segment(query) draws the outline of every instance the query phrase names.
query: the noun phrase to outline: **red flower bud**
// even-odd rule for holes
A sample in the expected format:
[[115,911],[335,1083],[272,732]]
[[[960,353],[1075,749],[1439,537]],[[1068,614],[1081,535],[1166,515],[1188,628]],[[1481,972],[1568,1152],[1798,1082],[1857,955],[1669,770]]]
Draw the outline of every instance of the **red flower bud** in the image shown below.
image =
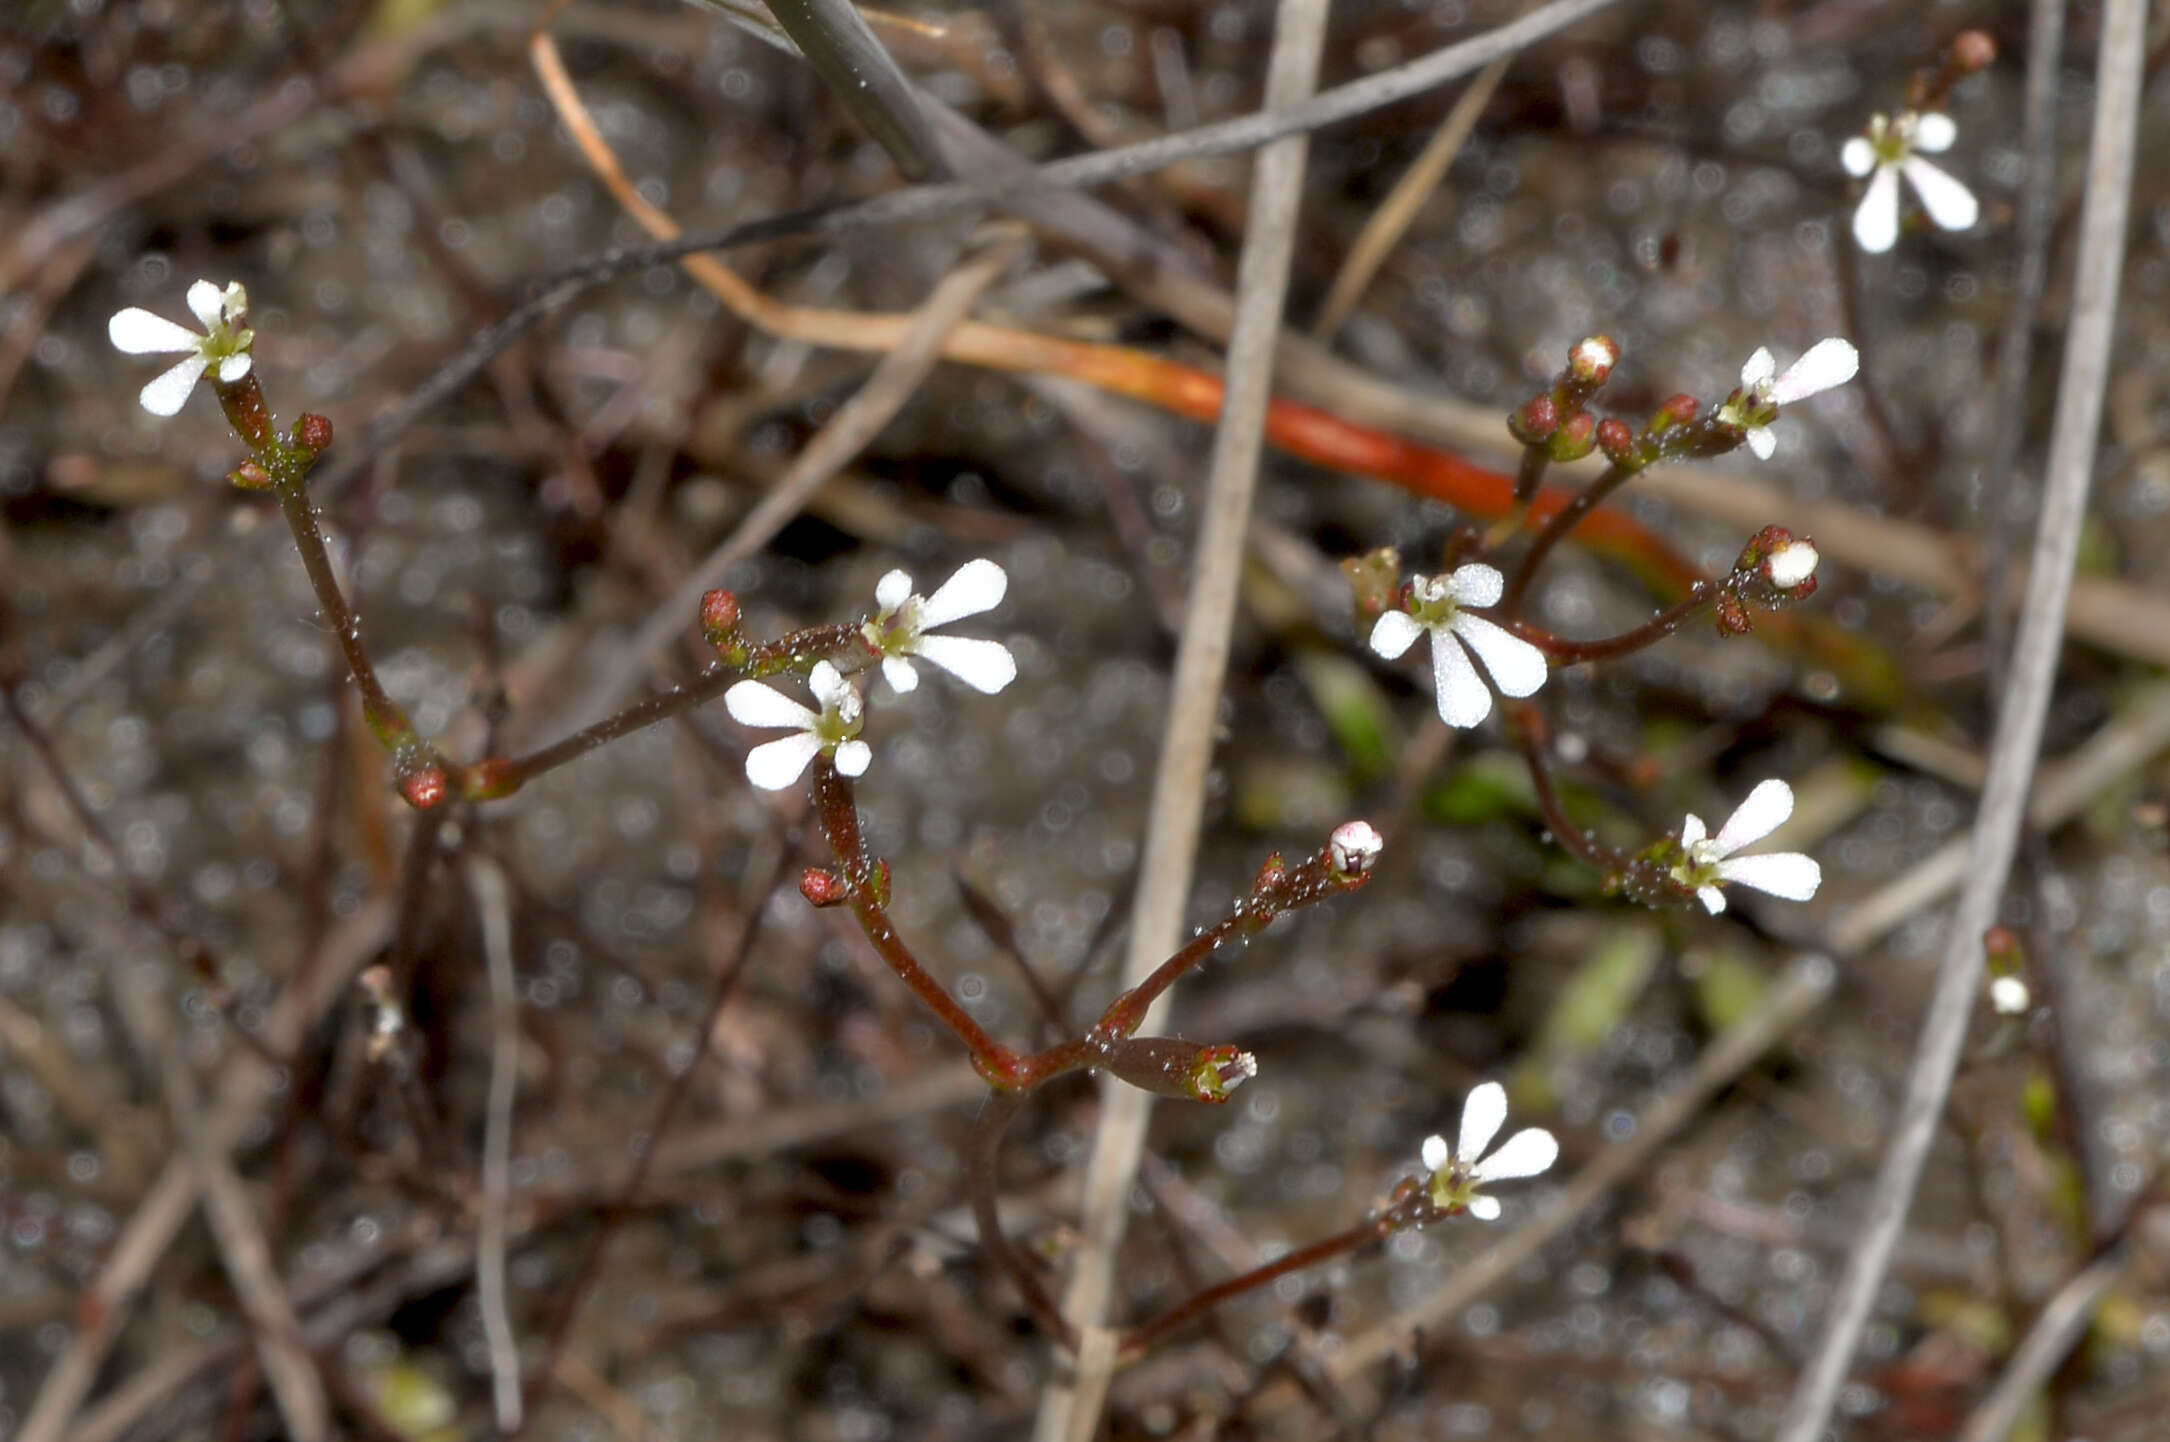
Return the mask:
[[431,761],[401,775],[398,779],[398,789],[408,804],[418,810],[428,810],[440,805],[449,793],[448,779],[443,767]]
[[1961,31],[1952,42],[1950,52],[1950,64],[1962,74],[1971,74],[1986,68],[1996,60],[1998,51],[1995,41],[1987,32],[1979,29]]
[[736,631],[742,620],[742,607],[734,592],[722,589],[712,589],[703,593],[699,606],[699,618],[704,635],[713,642]]
[[808,903],[817,908],[827,908],[842,904],[849,899],[849,889],[841,877],[826,869],[818,867],[809,867],[804,870],[799,880],[799,890]]
[[1579,460],[1590,453],[1597,433],[1602,429],[1588,411],[1578,411],[1566,420],[1548,441],[1548,452],[1553,460],[1563,462]]
[[1607,418],[1596,427],[1596,444],[1610,460],[1618,464],[1626,464],[1633,458],[1635,447],[1635,437],[1631,427],[1617,418]]
[[1514,438],[1525,445],[1539,444],[1550,438],[1560,425],[1559,408],[1550,394],[1540,394],[1527,401],[1509,417],[1509,429]]
[[293,432],[293,442],[313,455],[320,454],[333,443],[333,427],[328,418],[318,414],[305,412],[297,419]]

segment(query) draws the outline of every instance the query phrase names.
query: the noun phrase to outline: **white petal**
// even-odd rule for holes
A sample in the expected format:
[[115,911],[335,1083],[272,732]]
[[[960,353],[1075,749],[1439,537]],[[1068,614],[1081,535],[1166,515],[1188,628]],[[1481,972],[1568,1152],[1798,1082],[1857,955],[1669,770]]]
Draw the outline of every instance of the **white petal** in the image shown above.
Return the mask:
[[831,662],[819,661],[814,664],[809,675],[809,687],[824,710],[834,707],[841,711],[848,707],[847,695],[856,700],[856,694]]
[[1795,798],[1789,786],[1781,780],[1771,779],[1758,784],[1729,817],[1715,838],[1716,853],[1721,857],[1728,856],[1767,836],[1791,816]]
[[1965,185],[1931,162],[1910,156],[1900,167],[1931,218],[1939,228],[1949,231],[1963,231],[1973,228],[1979,217],[1979,205],[1974,195]]
[[1709,914],[1716,915],[1726,911],[1726,902],[1723,892],[1717,885],[1706,885],[1698,889],[1697,895]]
[[1741,384],[1744,389],[1750,391],[1770,380],[1775,373],[1775,361],[1768,349],[1759,347],[1743,366],[1740,374]]
[[795,783],[813,758],[822,748],[822,742],[809,732],[799,732],[752,748],[747,757],[746,769],[749,780],[757,787],[768,790],[784,790]]
[[1852,228],[1855,241],[1864,252],[1881,253],[1893,248],[1898,231],[1898,178],[1896,170],[1890,167],[1879,167],[1870,181],[1854,214]]
[[1546,658],[1539,648],[1487,619],[1463,612],[1454,618],[1450,628],[1465,641],[1484,663],[1499,690],[1510,697],[1527,697],[1542,687],[1550,672]]
[[1954,143],[1957,133],[1956,124],[1949,115],[1941,112],[1918,114],[1913,121],[1911,132],[1911,145],[1914,150],[1933,153],[1945,151]]
[[1500,1202],[1493,1197],[1479,1195],[1471,1198],[1465,1208],[1468,1214],[1480,1220],[1487,1221],[1497,1220],[1503,1214]]
[[1496,1082],[1485,1082],[1474,1088],[1466,1100],[1460,1120],[1454,1156],[1466,1166],[1478,1158],[1497,1134],[1506,1117],[1507,1101],[1503,1086]]
[[1814,859],[1799,853],[1773,853],[1762,855],[1734,857],[1719,863],[1718,872],[1726,881],[1749,887],[1786,900],[1807,901],[1815,895],[1821,880],[1820,866]]
[[175,364],[142,388],[138,399],[145,410],[157,416],[172,416],[180,410],[206,368],[207,362],[201,355],[191,354]]
[[1684,847],[1692,848],[1703,841],[1707,834],[1705,825],[1698,815],[1691,813],[1685,817],[1681,833],[1681,841]]
[[1795,541],[1781,546],[1767,556],[1766,565],[1770,581],[1778,587],[1789,589],[1799,586],[1815,573],[1820,559],[1819,551],[1810,543],[1805,541]]
[[1391,609],[1379,617],[1369,638],[1369,644],[1372,650],[1384,659],[1393,660],[1403,655],[1424,630],[1408,613]]
[[897,656],[886,656],[882,662],[882,672],[892,689],[900,694],[909,693],[916,689],[918,679],[915,669],[908,660]]
[[962,637],[926,636],[918,643],[916,653],[984,694],[996,694],[1016,679],[1016,664],[1010,652],[999,642]]
[[2031,1004],[2030,993],[2025,983],[2016,976],[1999,976],[1989,983],[1988,993],[1993,1008],[2001,1015],[2016,1015],[2026,1011]]
[[896,611],[911,596],[911,577],[901,570],[892,570],[884,575],[877,584],[876,593],[877,604],[881,611],[887,613]]
[[1744,433],[1745,441],[1749,448],[1759,459],[1768,460],[1775,453],[1776,445],[1774,433],[1768,426],[1757,425],[1746,428]]
[[220,287],[207,279],[199,279],[191,285],[186,295],[187,306],[198,319],[207,335],[222,324],[225,294]]
[[1433,632],[1431,655],[1434,673],[1436,701],[1440,715],[1450,726],[1465,729],[1476,727],[1488,716],[1492,708],[1491,691],[1477,671],[1468,653],[1450,631],[1443,628]]
[[1769,397],[1772,403],[1782,407],[1851,381],[1859,369],[1859,356],[1854,346],[1843,338],[1831,337],[1818,342],[1794,362],[1773,384]]
[[244,352],[225,357],[218,364],[217,379],[224,384],[234,384],[246,377],[251,367],[251,356]]
[[1553,1135],[1542,1128],[1530,1128],[1515,1133],[1495,1152],[1472,1168],[1472,1176],[1481,1183],[1532,1177],[1549,1170],[1559,1156],[1559,1146]]
[[1007,578],[1003,568],[991,560],[981,558],[967,562],[926,600],[922,615],[922,628],[934,628],[964,617],[986,612],[1000,603],[1006,594]]
[[1504,594],[1504,578],[1496,568],[1480,563],[1472,563],[1460,567],[1447,578],[1447,593],[1460,606],[1486,607],[1497,605]]
[[160,354],[196,351],[203,338],[174,322],[140,308],[130,307],[116,313],[109,319],[109,341],[118,349],[129,354]]
[[1436,1134],[1427,1137],[1422,1144],[1420,1156],[1423,1165],[1427,1171],[1436,1173],[1446,1168],[1452,1157],[1444,1137]]
[[813,711],[767,684],[759,681],[747,680],[736,683],[725,692],[724,701],[728,713],[743,725],[759,728],[784,728],[807,730],[818,719]]
[[1856,177],[1867,176],[1876,166],[1877,158],[1874,146],[1865,137],[1855,136],[1846,141],[1840,153],[1841,164],[1848,173]]
[[857,777],[864,774],[870,765],[872,755],[870,746],[862,740],[853,739],[842,742],[836,748],[834,762],[837,771],[847,777]]

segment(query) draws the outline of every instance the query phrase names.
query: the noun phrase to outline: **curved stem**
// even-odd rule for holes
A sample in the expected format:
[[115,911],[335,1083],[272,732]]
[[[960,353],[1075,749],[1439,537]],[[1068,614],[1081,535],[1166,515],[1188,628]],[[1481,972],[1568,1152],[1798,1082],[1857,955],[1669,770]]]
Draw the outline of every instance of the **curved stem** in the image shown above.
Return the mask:
[[1004,1131],[1025,1103],[1023,1093],[996,1090],[992,1093],[975,1123],[968,1151],[966,1186],[982,1249],[1010,1276],[1037,1323],[1066,1348],[1076,1347],[1076,1331],[1066,1320],[1031,1263],[1008,1239],[1001,1226],[998,1207],[997,1160]]
[[1569,816],[1553,785],[1542,739],[1542,723],[1535,709],[1525,704],[1507,707],[1512,728],[1529,770],[1535,795],[1541,811],[1560,844],[1595,869],[1608,874],[1622,870],[1625,860],[1583,829]]
[[1707,583],[1699,583],[1689,597],[1662,611],[1641,625],[1611,637],[1582,641],[1561,637],[1522,620],[1499,616],[1492,617],[1498,624],[1546,652],[1549,657],[1564,664],[1612,659],[1639,651],[1676,632],[1682,624],[1713,605],[1721,590]]
[[1506,587],[1502,609],[1512,612],[1517,609],[1538,568],[1551,549],[1567,536],[1587,515],[1638,472],[1624,470],[1614,464],[1551,516],[1537,535]]

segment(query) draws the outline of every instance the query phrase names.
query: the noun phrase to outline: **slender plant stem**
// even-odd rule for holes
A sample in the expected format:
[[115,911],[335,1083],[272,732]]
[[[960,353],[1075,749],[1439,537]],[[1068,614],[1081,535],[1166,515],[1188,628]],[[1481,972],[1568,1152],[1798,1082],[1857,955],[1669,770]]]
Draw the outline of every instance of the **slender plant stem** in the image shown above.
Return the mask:
[[375,671],[362,636],[359,621],[342,592],[302,477],[276,476],[273,490],[326,623],[331,627],[362,698],[364,719],[386,749],[396,751],[416,745],[417,738],[405,713],[386,693]]
[[1501,626],[1542,649],[1555,661],[1564,664],[1613,659],[1639,651],[1675,633],[1686,621],[1715,604],[1720,588],[1701,582],[1691,595],[1630,630],[1611,637],[1582,641],[1561,637],[1525,621],[1501,616],[1492,618]]
[[1029,1260],[1010,1242],[1000,1223],[998,1162],[1001,1140],[1009,1125],[1025,1104],[1024,1093],[1000,1090],[991,1093],[976,1120],[968,1146],[966,1187],[983,1250],[1011,1277],[1036,1322],[1061,1345],[1074,1348],[1077,1335]]
[[1507,584],[1501,608],[1511,613],[1517,610],[1537,570],[1551,549],[1564,539],[1588,514],[1637,473],[1612,465],[1546,521]]
[[1527,765],[1538,806],[1558,841],[1578,858],[1603,873],[1617,873],[1625,864],[1624,859],[1577,824],[1566,810],[1555,789],[1545,751],[1542,715],[1526,703],[1514,703],[1509,706],[1510,723]]
[[999,1088],[1013,1089],[1028,1079],[1020,1054],[991,1037],[920,963],[902,939],[886,911],[887,867],[866,857],[851,782],[837,771],[827,756],[817,756],[812,763],[813,788],[819,822],[843,876],[852,913],[879,956],[906,985],[970,1050],[975,1068]]

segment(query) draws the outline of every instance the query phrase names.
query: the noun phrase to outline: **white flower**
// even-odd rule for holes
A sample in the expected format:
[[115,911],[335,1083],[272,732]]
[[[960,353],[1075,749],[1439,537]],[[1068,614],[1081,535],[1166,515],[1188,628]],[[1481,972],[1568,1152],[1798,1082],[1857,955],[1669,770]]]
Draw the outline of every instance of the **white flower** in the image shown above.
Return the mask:
[[138,399],[144,408],[156,416],[174,416],[205,371],[215,363],[218,380],[231,385],[248,375],[253,332],[241,323],[247,306],[246,292],[238,281],[222,289],[209,280],[197,280],[187,291],[187,305],[205,329],[202,335],[141,308],[130,307],[115,313],[109,321],[109,337],[113,346],[129,354],[180,354],[184,357],[144,387]]
[[1898,235],[1900,203],[1899,177],[1903,174],[1933,222],[1946,231],[1971,229],[1979,217],[1979,204],[1969,188],[1939,167],[1920,158],[1919,152],[1940,153],[1950,148],[1956,137],[1956,125],[1947,114],[1908,112],[1889,120],[1879,113],[1872,118],[1867,135],[1850,138],[1841,150],[1841,162],[1850,175],[1871,178],[1855,211],[1852,228],[1856,241],[1865,252],[1880,253],[1891,249]]
[[1790,818],[1795,800],[1789,786],[1778,779],[1761,782],[1729,817],[1715,837],[1707,837],[1703,821],[1693,813],[1686,816],[1679,840],[1683,856],[1670,870],[1672,880],[1694,891],[1711,915],[1725,910],[1723,885],[1737,883],[1788,900],[1805,901],[1813,897],[1821,882],[1820,865],[1812,858],[1800,853],[1776,853],[1737,857],[1736,852],[1763,839]]
[[998,693],[1016,678],[1015,660],[1004,646],[995,641],[925,634],[956,620],[989,611],[1003,600],[1008,582],[1002,567],[988,559],[974,559],[961,567],[930,597],[914,595],[910,576],[901,570],[891,570],[878,582],[876,597],[881,611],[862,626],[863,639],[880,654],[883,674],[893,689],[902,694],[916,688],[918,676],[908,657],[918,656],[941,667],[984,694]]
[[1505,1090],[1497,1082],[1486,1082],[1473,1089],[1465,1102],[1456,1143],[1451,1152],[1444,1138],[1435,1134],[1424,1141],[1420,1158],[1432,1175],[1426,1185],[1434,1204],[1443,1209],[1459,1207],[1481,1220],[1495,1220],[1502,1214],[1499,1201],[1478,1191],[1489,1183],[1537,1176],[1552,1167],[1559,1153],[1556,1139],[1546,1129],[1530,1128],[1517,1132],[1488,1157],[1483,1154],[1504,1123],[1507,1106]]
[[1776,373],[1775,361],[1768,348],[1758,348],[1741,369],[1741,389],[1718,409],[1717,420],[1744,429],[1746,442],[1757,458],[1768,459],[1775,453],[1776,441],[1768,426],[1781,408],[1852,380],[1859,368],[1858,351],[1846,340],[1833,337],[1817,342],[1782,373]]
[[1481,659],[1501,692],[1512,697],[1528,697],[1542,687],[1549,672],[1544,652],[1495,623],[1463,608],[1497,605],[1505,589],[1502,574],[1491,566],[1473,562],[1442,578],[1411,577],[1410,611],[1389,610],[1377,619],[1368,644],[1380,656],[1391,661],[1406,652],[1418,636],[1428,631],[1432,638],[1432,661],[1439,714],[1450,725],[1466,729],[1481,724],[1492,708],[1492,693],[1470,659],[1470,653]]
[[1375,864],[1383,849],[1384,842],[1377,830],[1364,820],[1353,820],[1340,825],[1329,835],[1328,846],[1333,869],[1344,876],[1360,876],[1368,873]]
[[2017,976],[2006,975],[1993,978],[1988,985],[1989,999],[1993,1009],[2000,1015],[2015,1016],[2026,1012],[2031,1004],[2031,995],[2026,983]]
[[1795,540],[1773,549],[1766,558],[1765,574],[1772,585],[1783,590],[1791,590],[1801,585],[1814,575],[1820,559],[1819,553],[1811,542]]
[[852,778],[864,774],[871,760],[871,747],[857,738],[863,726],[863,704],[857,691],[827,660],[814,664],[808,682],[822,709],[818,713],[763,682],[748,680],[733,685],[723,696],[727,710],[739,723],[756,728],[787,728],[797,733],[765,743],[750,750],[746,764],[748,779],[761,789],[781,790],[793,785],[817,753],[832,753],[837,771]]

